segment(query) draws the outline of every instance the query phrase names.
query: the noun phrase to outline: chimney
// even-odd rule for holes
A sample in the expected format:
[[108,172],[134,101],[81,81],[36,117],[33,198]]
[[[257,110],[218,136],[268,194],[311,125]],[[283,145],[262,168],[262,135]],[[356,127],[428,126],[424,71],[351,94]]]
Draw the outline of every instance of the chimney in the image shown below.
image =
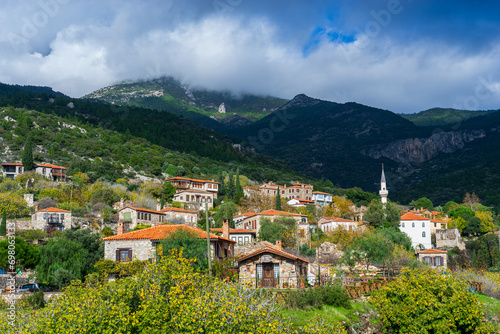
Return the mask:
[[160,199],[157,199],[156,207],[156,211],[160,211],[162,209],[160,201]]
[[229,239],[229,230],[230,232],[229,225],[229,221],[228,219],[224,219],[223,221],[222,236],[224,238]]
[[277,240],[276,243],[276,248],[280,251],[282,251],[282,242],[281,240]]
[[122,221],[121,221],[117,223],[117,235],[121,235],[124,234],[124,230],[125,228],[124,224],[126,224]]

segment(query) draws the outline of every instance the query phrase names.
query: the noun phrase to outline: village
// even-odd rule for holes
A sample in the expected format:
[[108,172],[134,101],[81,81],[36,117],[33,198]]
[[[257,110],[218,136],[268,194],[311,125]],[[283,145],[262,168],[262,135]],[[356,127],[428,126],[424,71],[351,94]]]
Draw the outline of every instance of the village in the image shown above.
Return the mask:
[[[314,190],[312,185],[295,182],[292,186],[280,185],[269,182],[260,185],[242,187],[244,197],[250,199],[255,197],[266,198],[272,202],[283,197],[289,211],[275,209],[256,206],[254,211],[237,212],[231,217],[223,217],[222,227],[216,228],[213,221],[206,221],[206,229],[201,229],[198,223],[207,210],[213,209],[218,196],[220,182],[182,177],[170,177],[163,181],[172,185],[175,190],[171,201],[177,206],[170,206],[157,200],[154,208],[139,207],[130,201],[122,199],[113,205],[118,217],[116,222],[95,226],[72,216],[72,211],[54,207],[39,208],[33,194],[24,194],[27,206],[32,208],[31,220],[17,221],[16,230],[38,230],[88,228],[101,232],[106,225],[112,235],[104,237],[104,259],[121,262],[153,260],[157,258],[157,245],[174,231],[182,229],[195,233],[200,239],[209,239],[211,260],[234,259],[234,268],[241,283],[250,283],[255,287],[287,288],[326,283],[335,278],[340,268],[346,273],[339,277],[346,285],[346,278],[354,271],[358,273],[382,273],[384,277],[388,274],[387,267],[376,266],[375,262],[359,262],[350,267],[339,263],[344,253],[339,245],[326,241],[318,244],[316,235],[323,234],[347,233],[356,234],[372,229],[370,222],[365,220],[366,206],[356,206],[351,203],[347,213],[337,216],[323,214],[335,206],[334,195]],[[447,268],[447,251],[456,247],[464,251],[465,246],[457,227],[447,227],[451,220],[446,213],[422,208],[416,209],[399,206],[400,214],[398,229],[411,239],[415,259],[437,268]],[[284,249],[284,244],[291,245],[290,241],[278,240],[271,242],[262,239],[261,227],[263,221],[272,222],[283,218],[291,220],[295,226],[290,229],[293,248]],[[53,181],[66,182],[65,167],[48,164],[36,165],[35,172]],[[18,163],[2,163],[4,178],[14,178],[24,173],[22,164]],[[382,168],[379,194],[382,205],[388,204],[388,194],[386,178]],[[314,257],[304,256],[298,251],[303,244],[310,248],[314,238],[317,251]],[[26,187],[31,187],[29,178]]]

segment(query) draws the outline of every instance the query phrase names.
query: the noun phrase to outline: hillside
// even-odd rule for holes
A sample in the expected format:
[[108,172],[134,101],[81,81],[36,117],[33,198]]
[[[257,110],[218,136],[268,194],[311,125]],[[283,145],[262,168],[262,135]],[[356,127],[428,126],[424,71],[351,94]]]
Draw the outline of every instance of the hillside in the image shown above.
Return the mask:
[[487,204],[500,206],[500,196],[496,195],[500,180],[500,157],[497,152],[500,147],[500,113],[491,113],[466,120],[457,125],[438,127],[419,127],[408,120],[391,112],[354,103],[341,104],[319,100],[299,95],[276,112],[249,126],[239,129],[231,134],[255,146],[258,151],[287,161],[298,171],[313,177],[323,177],[331,180],[335,185],[343,188],[357,186],[372,192],[378,191],[381,163],[385,165],[391,199],[407,203],[413,199],[425,196],[430,198],[437,206],[450,199],[461,200],[466,192],[476,192]]
[[251,121],[262,118],[274,111],[280,106],[287,102],[287,100],[269,96],[258,96],[250,94],[235,95],[228,91],[217,91],[187,87],[173,77],[164,77],[147,81],[129,82],[103,88],[84,96],[83,99],[95,99],[119,105],[129,105],[167,111],[190,119],[201,125],[217,130],[223,129],[224,125],[217,121],[231,116],[237,115]]
[[[34,144],[38,146],[35,158],[38,162],[51,162],[73,166],[75,170],[94,168],[99,176],[111,174],[110,180],[121,176],[129,166],[138,171],[144,171],[152,176],[160,176],[168,164],[183,167],[186,175],[201,174],[216,175],[220,169],[228,171],[240,167],[240,171],[253,180],[307,180],[281,161],[254,153],[250,150],[234,148],[232,139],[200,126],[186,119],[169,113],[134,107],[118,106],[56,96],[44,93],[31,93],[22,89],[16,93],[0,94],[0,103],[2,131],[1,139],[4,151],[1,161],[19,160],[21,151],[29,127],[33,133]],[[78,128],[84,129],[87,133],[82,133]],[[96,163],[93,159],[107,163]]]
[[402,117],[412,121],[415,125],[420,126],[442,126],[453,125],[464,121],[468,119],[493,113],[499,110],[476,111],[466,110],[461,110],[449,108],[432,108],[418,113],[410,114],[398,114]]

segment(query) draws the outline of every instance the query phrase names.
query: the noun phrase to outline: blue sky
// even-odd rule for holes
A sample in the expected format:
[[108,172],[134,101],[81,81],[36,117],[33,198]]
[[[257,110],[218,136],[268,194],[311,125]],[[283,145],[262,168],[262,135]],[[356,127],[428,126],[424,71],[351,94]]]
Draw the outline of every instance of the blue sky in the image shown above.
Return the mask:
[[0,13],[0,81],[4,83],[46,85],[76,98],[119,81],[153,78],[163,75],[174,75],[188,85],[213,89],[228,89],[237,94],[245,92],[291,98],[301,92],[313,97],[339,102],[353,101],[397,112],[415,112],[434,107],[452,107],[466,109],[500,109],[500,3],[493,1],[441,1],[419,0],[362,1],[204,0],[127,1],[109,0],[105,1],[51,0],[22,1],[6,0]]

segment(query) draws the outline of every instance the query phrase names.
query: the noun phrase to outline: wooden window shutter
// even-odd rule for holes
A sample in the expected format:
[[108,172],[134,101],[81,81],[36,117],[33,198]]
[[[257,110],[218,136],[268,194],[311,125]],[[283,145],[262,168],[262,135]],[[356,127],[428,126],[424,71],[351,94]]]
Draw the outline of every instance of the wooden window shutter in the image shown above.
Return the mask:
[[120,261],[120,251],[118,248],[116,251],[116,261]]
[[128,260],[131,261],[132,261],[132,249],[129,249],[128,252]]

